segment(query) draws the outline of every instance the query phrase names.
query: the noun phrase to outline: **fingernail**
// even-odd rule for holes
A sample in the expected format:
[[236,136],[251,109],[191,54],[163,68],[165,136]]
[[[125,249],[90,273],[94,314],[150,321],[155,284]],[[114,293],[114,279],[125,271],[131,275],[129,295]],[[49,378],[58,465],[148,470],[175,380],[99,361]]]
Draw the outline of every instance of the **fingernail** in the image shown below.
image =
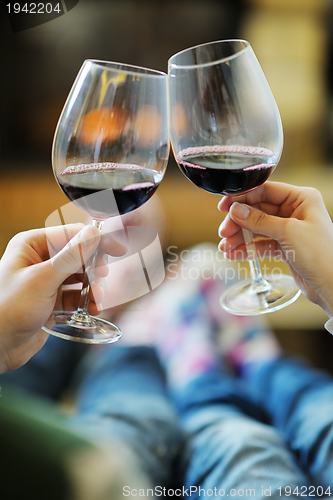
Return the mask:
[[224,219],[220,225],[218,233],[220,235],[224,229],[226,224],[226,219]]
[[237,203],[239,202],[234,202],[230,210],[232,215],[233,215],[239,218],[240,219],[245,220],[248,216],[250,214],[250,210],[249,207],[243,204]]
[[225,246],[226,242],[226,238],[223,238],[220,242],[218,246],[219,250],[223,252],[224,252],[226,251],[221,249]]
[[99,281],[98,286],[99,288],[103,293],[104,296],[105,288],[106,280],[104,279],[99,279]]

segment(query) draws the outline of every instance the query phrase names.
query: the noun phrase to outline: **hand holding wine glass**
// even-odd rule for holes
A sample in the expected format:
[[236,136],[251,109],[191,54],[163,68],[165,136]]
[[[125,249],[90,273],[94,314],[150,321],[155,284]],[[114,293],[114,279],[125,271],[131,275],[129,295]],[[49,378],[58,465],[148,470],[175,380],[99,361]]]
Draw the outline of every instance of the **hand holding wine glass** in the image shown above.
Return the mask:
[[[79,283],[82,277],[78,272],[82,265],[82,258],[85,262],[99,246],[104,253],[114,256],[124,254],[126,247],[108,235],[101,238],[97,229],[92,226],[84,226],[80,224],[70,224],[62,226],[55,226],[42,229],[36,229],[19,233],[11,239],[0,261],[0,312],[2,320],[0,330],[0,373],[18,368],[27,362],[43,345],[49,336],[41,327],[48,323],[49,317],[59,304],[67,311],[78,305],[79,290],[73,289],[72,284]],[[94,291],[88,308],[92,312],[98,311],[98,306],[95,301],[103,301],[103,291],[99,285],[108,272],[107,266],[103,265],[102,254],[100,252],[97,259],[98,265],[92,286]],[[52,248],[52,258],[48,251]],[[72,286],[66,289],[62,285]]]
[[[92,60],[86,60],[73,85],[59,120],[55,134],[52,152],[52,161],[54,174],[59,185],[68,198],[82,210],[92,217],[94,225],[101,231],[105,219],[132,211],[139,207],[153,195],[162,180],[167,164],[169,153],[167,94],[167,74],[158,71],[117,63]],[[118,340],[121,335],[119,328],[112,323],[100,318],[93,317],[88,314],[89,290],[94,271],[95,256],[85,266],[86,273],[81,294],[81,301],[76,312],[69,314],[64,311],[58,311],[53,314],[53,326],[44,328],[47,332],[66,339],[90,343],[109,343]]]
[[[276,167],[282,153],[283,141],[282,124],[277,106],[261,68],[249,43],[242,40],[229,40],[209,43],[187,49],[171,57],[168,64],[169,82],[169,97],[171,109],[171,141],[176,161],[186,177],[199,187],[211,193],[236,197],[252,190],[264,183]],[[221,299],[222,306],[231,313],[242,315],[260,314],[276,310],[294,301],[300,294],[291,276],[262,276],[251,232],[244,230],[243,235],[246,242],[252,278],[230,288]]]
[[325,310],[330,318],[333,314],[333,295],[332,291],[333,273],[330,263],[332,259],[333,231],[333,224],[325,206],[320,192],[313,188],[293,186],[288,184],[268,181],[257,189],[246,194],[243,199],[246,205],[235,203],[232,197],[224,197],[219,204],[219,209],[228,213],[220,227],[219,234],[223,238],[220,244],[220,248],[230,260],[245,259],[246,253],[241,228],[245,228],[255,233],[257,237],[256,246],[259,256],[268,256],[282,258],[288,265],[291,273],[300,289],[307,299],[319,305]]

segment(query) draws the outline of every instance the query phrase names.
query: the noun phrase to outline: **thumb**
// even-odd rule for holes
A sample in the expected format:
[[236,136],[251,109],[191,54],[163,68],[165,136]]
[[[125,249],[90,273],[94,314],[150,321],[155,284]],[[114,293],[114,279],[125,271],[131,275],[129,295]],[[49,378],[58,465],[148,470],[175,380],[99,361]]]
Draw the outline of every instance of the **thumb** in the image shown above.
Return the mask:
[[49,277],[55,286],[60,286],[64,280],[81,269],[83,265],[93,254],[99,245],[100,239],[100,235],[98,230],[95,226],[90,225],[86,226],[70,240],[66,246],[46,263],[48,265],[50,273]]
[[272,238],[278,241],[280,241],[285,224],[285,220],[282,218],[266,214],[260,210],[245,204],[234,202],[230,208],[230,216],[233,221],[243,228],[255,233],[259,233]]

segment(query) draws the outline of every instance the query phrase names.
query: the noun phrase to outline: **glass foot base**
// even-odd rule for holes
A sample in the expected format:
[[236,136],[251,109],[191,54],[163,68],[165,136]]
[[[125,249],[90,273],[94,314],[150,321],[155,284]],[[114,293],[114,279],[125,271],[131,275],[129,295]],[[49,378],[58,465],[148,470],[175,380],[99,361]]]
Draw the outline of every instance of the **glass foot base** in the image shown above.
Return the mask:
[[72,318],[73,312],[56,311],[45,326],[43,326],[43,330],[52,335],[65,339],[83,343],[94,344],[104,344],[116,342],[122,335],[121,330],[114,324],[106,320],[94,316],[90,316],[90,323],[73,322]]
[[287,275],[268,275],[263,278],[270,284],[270,290],[260,293],[253,292],[252,282],[251,278],[236,284],[227,290],[222,296],[220,300],[221,306],[227,311],[235,315],[242,315],[247,316],[263,314],[276,311],[294,302],[300,296],[301,292],[297,287],[292,277]]

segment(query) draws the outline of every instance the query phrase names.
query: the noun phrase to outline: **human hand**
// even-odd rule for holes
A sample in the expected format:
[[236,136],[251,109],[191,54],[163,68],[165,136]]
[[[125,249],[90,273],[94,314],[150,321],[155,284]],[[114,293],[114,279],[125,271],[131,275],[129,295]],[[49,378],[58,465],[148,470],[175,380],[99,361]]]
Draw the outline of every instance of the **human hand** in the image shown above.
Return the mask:
[[267,182],[258,188],[238,198],[227,196],[222,199],[218,206],[220,210],[228,213],[219,230],[219,235],[223,238],[219,245],[219,249],[224,252],[227,258],[233,260],[245,259],[247,255],[241,229],[245,228],[254,233],[258,255],[262,257],[281,257],[288,265],[297,285],[309,300],[321,306],[329,317],[333,316],[333,260],[332,256],[333,240],[333,225],[322,198],[320,192],[313,188],[299,187],[277,182]]
[[[81,290],[62,290],[62,284],[73,284],[82,281],[82,273],[78,273],[82,266],[82,259],[85,263],[99,246],[103,252],[114,255],[123,255],[127,248],[107,234],[100,237],[97,227],[77,224],[33,230],[18,234],[10,241],[0,262],[0,373],[17,368],[27,362],[43,345],[49,335],[40,328],[46,323],[54,309],[76,310]],[[103,299],[103,292],[99,284],[108,272],[108,267],[103,264],[103,255],[98,253],[95,277],[90,289],[89,313],[98,314],[98,305]],[[50,259],[49,248],[53,249],[53,255]]]

